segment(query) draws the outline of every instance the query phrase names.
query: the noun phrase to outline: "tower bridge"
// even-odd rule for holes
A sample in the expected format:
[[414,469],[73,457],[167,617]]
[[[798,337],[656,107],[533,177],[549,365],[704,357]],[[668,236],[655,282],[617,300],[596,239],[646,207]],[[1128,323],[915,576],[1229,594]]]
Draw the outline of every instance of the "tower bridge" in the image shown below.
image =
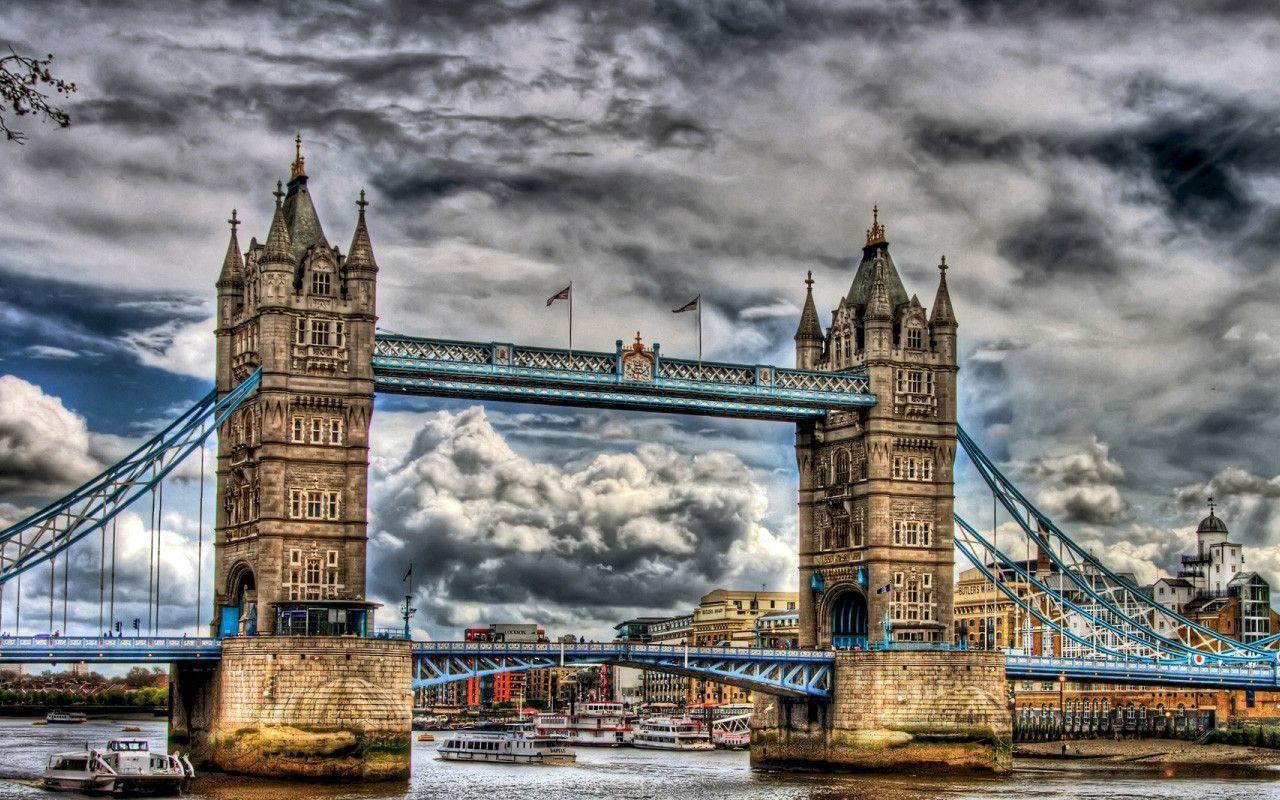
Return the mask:
[[[279,774],[388,777],[407,774],[411,688],[488,674],[548,666],[607,663],[662,670],[738,685],[777,697],[757,707],[752,756],[757,762],[889,767],[898,764],[1008,768],[1011,721],[1006,701],[1008,679],[1045,678],[1177,686],[1277,688],[1275,641],[1240,642],[1214,633],[1156,603],[1091,556],[1023,495],[957,424],[957,328],[943,259],[931,308],[907,292],[890,253],[885,227],[875,211],[850,285],[822,327],[810,276],[795,339],[795,366],[707,362],[669,357],[637,336],[606,353],[376,333],[377,266],[361,193],[352,237],[345,253],[329,242],[310,196],[300,140],[287,189],[280,183],[265,239],[240,246],[235,212],[218,281],[215,390],[133,453],[66,497],[0,533],[0,586],[66,551],[160,486],[172,469],[217,431],[213,620],[209,637],[97,638],[43,635],[0,638],[0,662],[172,663],[171,743],[222,769]],[[366,583],[368,447],[376,392],[765,419],[796,425],[800,648],[788,650],[609,644],[520,645],[410,641],[375,636]],[[1089,654],[1068,659],[1044,643],[1007,653],[969,651],[952,644],[954,555],[957,547],[1049,637]],[[1019,530],[1017,543],[1002,549],[954,513],[954,465],[962,449]],[[262,751],[283,736],[290,746],[266,765]],[[1022,548],[1037,553],[1043,572],[1008,554]]]

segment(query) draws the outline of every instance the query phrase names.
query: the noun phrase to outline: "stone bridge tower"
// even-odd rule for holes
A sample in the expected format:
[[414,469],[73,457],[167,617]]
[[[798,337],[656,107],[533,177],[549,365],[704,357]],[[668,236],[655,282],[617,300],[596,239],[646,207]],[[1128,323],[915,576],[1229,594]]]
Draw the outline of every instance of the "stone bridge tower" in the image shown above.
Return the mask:
[[287,191],[277,184],[275,210],[265,242],[252,241],[242,254],[232,212],[230,241],[217,285],[217,389],[224,394],[260,366],[261,385],[222,426],[218,437],[214,631],[224,638],[220,660],[175,662],[171,673],[169,750],[189,753],[194,763],[230,772],[316,779],[406,778],[409,773],[412,663],[408,641],[366,637],[373,607],[365,598],[368,438],[374,391],[372,373],[377,268],[366,227],[363,191],[351,246],[345,254],[328,243],[310,195],[299,138]]
[[[945,259],[931,312],[906,291],[889,252],[885,231],[875,214],[851,288],[835,309],[829,329],[822,330],[813,297],[811,277],[796,339],[797,367],[827,371],[866,370],[878,403],[862,411],[831,413],[823,420],[797,425],[796,448],[799,471],[799,645],[836,649],[832,695],[827,703],[757,698],[752,723],[751,759],[758,765],[865,769],[1007,770],[1011,763],[1011,719],[1002,653],[926,647],[952,643],[953,587],[953,465],[956,448],[956,322],[947,288]],[[896,646],[872,649],[887,638]]]
[[798,425],[796,444],[799,478],[800,645],[862,650],[889,635],[893,641],[951,642],[953,595],[953,464],[956,447],[956,322],[947,288],[945,259],[930,315],[916,296],[908,296],[892,258],[876,211],[852,285],[833,312],[831,325],[824,333],[815,308],[811,278],[796,339],[797,367],[827,371],[866,370],[879,401],[866,411],[831,413],[826,420]]
[[346,255],[328,242],[311,198],[299,137],[287,191],[277,185],[275,210],[265,242],[252,241],[242,257],[232,213],[230,242],[217,284],[217,388],[224,394],[261,365],[261,388],[228,419],[219,433],[217,475],[219,500],[215,544],[215,628],[222,633],[285,632],[323,634],[360,633],[371,620],[365,597],[368,435],[373,399],[371,357],[375,325],[376,265],[365,221],[365,203],[362,191],[354,235]]

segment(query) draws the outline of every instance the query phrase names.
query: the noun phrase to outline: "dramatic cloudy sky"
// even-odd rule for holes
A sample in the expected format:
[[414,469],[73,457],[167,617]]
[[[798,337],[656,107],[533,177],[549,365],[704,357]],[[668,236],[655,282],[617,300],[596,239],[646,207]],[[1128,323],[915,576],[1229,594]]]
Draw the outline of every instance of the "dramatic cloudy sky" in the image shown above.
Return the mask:
[[[1042,4],[1000,0],[892,2],[654,0],[639,2],[456,2],[387,4],[127,3],[8,3],[0,13],[0,38],[21,52],[55,52],[57,73],[78,83],[69,131],[31,125],[28,145],[0,144],[0,517],[12,518],[89,475],[210,386],[212,290],[233,206],[247,223],[241,239],[265,235],[275,181],[286,176],[295,130],[303,132],[313,192],[331,242],[348,242],[358,190],[369,191],[383,326],[398,332],[555,345],[564,342],[564,309],[542,301],[572,278],[577,292],[577,345],[605,348],[639,330],[669,352],[692,353],[692,320],[668,310],[701,292],[709,357],[787,364],[806,270],[813,270],[820,308],[831,309],[848,286],[872,203],[878,203],[908,289],[932,301],[938,255],[947,253],[962,342],[962,422],[1042,503],[1110,559],[1149,578],[1173,563],[1212,492],[1255,567],[1280,580],[1280,419],[1280,323],[1273,312],[1280,294],[1280,99],[1274,91],[1280,23],[1270,2],[1170,2],[1136,17],[1133,4],[1095,0]],[[394,603],[405,561],[416,564],[420,629],[446,637],[472,621],[527,619],[600,637],[627,614],[683,609],[716,585],[794,587],[794,470],[786,425],[451,402],[380,400],[374,428],[371,593]],[[165,505],[162,627],[190,626],[198,518],[194,483],[174,483]],[[96,552],[92,547],[75,558],[72,617],[97,625]],[[146,507],[121,523],[121,547],[145,583]],[[986,521],[990,502],[963,474],[960,508]],[[38,572],[23,590],[28,609],[47,598]]]

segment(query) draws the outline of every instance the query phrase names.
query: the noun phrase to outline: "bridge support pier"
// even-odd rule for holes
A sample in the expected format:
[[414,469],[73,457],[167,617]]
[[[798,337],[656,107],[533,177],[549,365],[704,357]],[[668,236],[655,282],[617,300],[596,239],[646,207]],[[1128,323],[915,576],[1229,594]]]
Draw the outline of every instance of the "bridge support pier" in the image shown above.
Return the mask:
[[875,771],[917,767],[951,770],[1008,771],[1012,762],[1012,722],[1002,653],[967,651],[862,651],[837,653],[832,701],[824,703],[758,695],[752,722],[751,762],[758,766],[860,771]]
[[409,773],[412,701],[410,643],[406,641],[341,637],[280,637],[258,636],[225,640],[220,664],[177,662],[172,669],[169,742],[171,751],[190,752],[196,765],[236,773],[278,777],[375,780],[407,778]]

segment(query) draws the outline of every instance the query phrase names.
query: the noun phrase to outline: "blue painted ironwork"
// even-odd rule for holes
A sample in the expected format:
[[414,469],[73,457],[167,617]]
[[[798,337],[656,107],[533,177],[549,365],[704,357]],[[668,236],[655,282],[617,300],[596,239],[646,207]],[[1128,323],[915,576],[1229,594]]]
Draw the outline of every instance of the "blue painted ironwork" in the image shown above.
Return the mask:
[[1075,659],[1006,654],[1006,674],[1009,679],[1057,680],[1061,675],[1071,682],[1108,683],[1232,689],[1274,689],[1280,686],[1276,665],[1194,665],[1182,663],[1154,663],[1129,660]]
[[221,640],[213,637],[77,637],[37,635],[39,636],[0,637],[0,663],[53,663],[76,662],[109,663],[163,663],[192,660],[217,660],[221,658]]
[[640,377],[628,375],[623,364],[636,354],[618,343],[615,353],[537,348],[505,343],[483,343],[380,334],[376,339],[372,358],[376,386],[378,391],[482,399],[793,421],[821,418],[831,411],[849,411],[876,404],[866,372],[818,372],[769,366],[690,361],[661,357],[658,346],[642,352],[652,367]]
[[204,442],[257,386],[261,371],[255,371],[233,390],[220,399],[212,391],[157,434],[124,458],[66,496],[0,532],[0,584],[46,561],[84,537],[100,529],[121,511],[158,484],[184,459]]
[[655,645],[618,642],[604,643],[490,643],[420,642],[414,644],[415,669],[414,688],[422,688],[480,676],[538,668],[611,664],[674,673],[776,695],[825,699],[830,696],[834,655],[831,651]]
[[[1167,652],[1201,655],[1225,663],[1268,663],[1276,661],[1276,654],[1265,647],[1243,643],[1222,635],[1188,619],[1160,604],[1111,570],[1068,536],[1018,490],[962,428],[957,428],[958,440],[984,480],[1017,524],[1026,542],[1058,568],[1058,574],[1070,581],[1081,595],[1104,616],[1114,620],[1104,626],[1140,643],[1138,656],[1151,656],[1158,660]],[[1157,631],[1157,621],[1166,623],[1170,636]],[[1054,544],[1058,545],[1063,554],[1056,553]]]

